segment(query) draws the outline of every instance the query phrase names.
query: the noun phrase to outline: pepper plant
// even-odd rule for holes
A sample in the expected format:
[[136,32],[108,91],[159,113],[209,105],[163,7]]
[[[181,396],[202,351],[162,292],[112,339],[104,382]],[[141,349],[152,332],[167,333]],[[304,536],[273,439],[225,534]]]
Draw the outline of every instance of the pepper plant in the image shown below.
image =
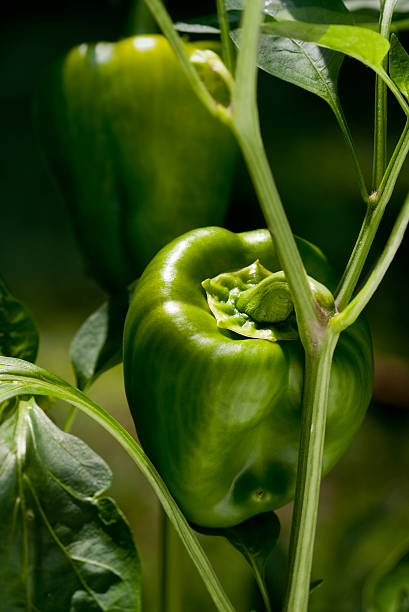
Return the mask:
[[[0,510],[3,547],[0,591],[3,610],[140,610],[140,564],[126,520],[111,499],[100,496],[110,485],[110,472],[104,461],[68,431],[76,409],[84,411],[119,442],[148,480],[203,579],[218,610],[234,610],[193,530],[224,536],[242,552],[253,568],[267,610],[272,610],[263,576],[267,559],[278,538],[279,524],[273,511],[294,498],[285,612],[304,612],[308,607],[321,478],[342,456],[361,423],[370,398],[373,366],[369,331],[361,315],[382,280],[403,239],[409,219],[409,196],[403,204],[382,254],[365,279],[361,279],[368,255],[409,149],[409,57],[393,32],[406,27],[407,2],[384,0],[376,12],[373,2],[292,0],[217,0],[217,17],[198,23],[173,23],[161,0],[145,0],[164,37],[146,39],[173,50],[192,90],[203,106],[197,116],[210,121],[219,147],[220,161],[230,176],[235,139],[247,165],[268,229],[235,235],[221,228],[197,229],[177,238],[154,256],[139,280],[140,268],[163,244],[162,237],[148,240],[142,226],[152,213],[151,206],[132,209],[124,254],[117,232],[120,217],[107,208],[123,196],[128,209],[135,177],[128,129],[121,134],[110,115],[87,109],[104,127],[102,143],[92,143],[81,164],[73,153],[90,124],[89,115],[81,116],[84,88],[79,87],[72,99],[60,80],[37,108],[56,123],[42,143],[74,209],[75,222],[91,269],[107,289],[122,289],[85,322],[72,342],[71,356],[77,379],[77,388],[34,364],[38,339],[29,313],[2,284],[1,288],[0,435]],[[360,232],[342,277],[338,280],[319,249],[293,235],[265,153],[257,107],[258,68],[322,97],[333,111],[351,155],[366,212]],[[337,79],[344,54],[371,68],[376,77],[372,185],[368,190],[337,91]],[[124,314],[124,367],[127,396],[144,451],[118,421],[84,393],[98,376],[120,360]],[[407,587],[407,548],[401,549],[373,578],[366,591],[365,610],[405,610]],[[401,107],[407,122],[389,160],[387,153],[387,90]],[[190,159],[185,160],[193,176],[186,175],[187,192],[199,189],[205,213],[214,211],[215,183],[211,183],[213,171],[196,176]],[[176,236],[181,226],[155,196],[155,188],[144,175],[141,154],[137,156],[138,179],[147,202],[157,207],[170,234]],[[39,404],[41,396],[59,397],[73,406],[63,433],[50,421]],[[97,80],[103,70],[92,62],[107,63],[113,48],[95,47],[88,52],[76,50],[64,66],[63,75],[69,82],[73,62],[89,61]],[[220,35],[221,46],[201,43],[193,49],[183,42],[178,32]],[[101,196],[110,237],[105,243],[98,222],[88,241],[89,222],[98,220],[93,198]],[[110,179],[101,191],[92,173],[100,164]],[[118,157],[125,159],[126,175],[114,174]],[[89,165],[91,176],[80,178],[84,161]],[[85,88],[92,77],[80,66]],[[132,64],[125,66],[125,78],[132,79]],[[150,164],[155,165],[159,153],[152,148]],[[143,79],[149,84],[149,71],[143,68]],[[169,187],[170,201],[179,192]],[[169,185],[181,175],[170,173]],[[55,98],[60,116],[53,116]]]

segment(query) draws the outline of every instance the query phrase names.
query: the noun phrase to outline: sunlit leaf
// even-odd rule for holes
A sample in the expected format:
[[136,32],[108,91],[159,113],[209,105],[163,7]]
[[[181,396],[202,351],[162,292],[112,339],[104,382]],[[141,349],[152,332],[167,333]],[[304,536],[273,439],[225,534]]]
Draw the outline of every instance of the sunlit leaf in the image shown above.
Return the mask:
[[181,32],[187,33],[204,34],[217,34],[220,32],[220,28],[217,26],[215,26],[199,23],[178,22],[174,24],[176,29]]
[[[305,89],[321,97],[333,107],[339,106],[339,99],[337,89],[337,84],[339,72],[343,59],[343,55],[327,49],[321,48],[314,44],[288,38],[279,37],[263,33],[260,38],[259,51],[257,61],[258,66],[269,74]],[[232,37],[235,42],[239,43],[239,32],[232,32]]]
[[401,92],[408,98],[409,96],[409,55],[399,41],[396,35],[393,34],[391,38],[391,47],[389,59],[390,76],[396,84]]
[[313,24],[291,21],[284,22],[272,22],[264,24],[262,28],[263,33],[297,39],[312,43],[349,55],[375,70],[382,69],[382,62],[389,49],[389,42],[381,35],[368,29],[354,26],[340,25],[328,25]]
[[51,422],[34,400],[21,401],[0,427],[0,580],[1,608],[8,612],[27,610],[46,612],[72,611],[137,612],[141,609],[141,576],[139,559],[128,524],[112,499],[101,496],[111,484],[111,471],[103,460],[78,438],[62,432]]
[[352,14],[349,12],[342,0],[273,0],[271,3],[266,0],[264,10],[265,14],[272,16],[276,20],[296,20],[310,23],[331,24],[348,24],[352,25],[354,22]]

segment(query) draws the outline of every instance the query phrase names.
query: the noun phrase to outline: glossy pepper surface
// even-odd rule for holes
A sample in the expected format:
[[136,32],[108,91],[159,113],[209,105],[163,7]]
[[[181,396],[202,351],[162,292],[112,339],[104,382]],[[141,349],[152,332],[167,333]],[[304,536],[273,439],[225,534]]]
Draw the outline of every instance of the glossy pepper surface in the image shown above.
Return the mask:
[[[244,269],[257,261],[274,274],[281,269],[269,233],[265,230],[237,234],[215,227],[189,232],[161,250],[145,270],[134,293],[125,326],[124,359],[126,392],[141,443],[153,461],[189,520],[201,526],[225,527],[240,523],[254,515],[283,506],[293,498],[295,488],[303,381],[303,350],[290,319],[282,321],[290,313],[286,309],[275,329],[289,339],[274,341],[246,337],[218,326],[201,283],[218,275]],[[344,453],[362,421],[371,396],[373,367],[371,341],[366,323],[360,318],[340,339],[335,352],[331,375],[324,457],[324,473],[328,472]],[[334,281],[327,261],[316,247],[298,238],[298,244],[308,275],[333,290]],[[251,289],[235,302],[253,310]],[[251,323],[249,315],[234,317],[247,326]]]
[[[115,43],[83,44],[73,49],[56,67],[40,91],[37,106],[37,124],[43,150],[63,195],[69,205],[78,239],[90,271],[106,290],[113,291],[128,284],[138,276],[155,253],[173,238],[193,228],[222,222],[226,211],[236,152],[236,146],[228,128],[209,113],[193,93],[183,72],[166,39],[159,35],[132,37]],[[211,79],[216,95],[227,95],[210,62],[202,57],[199,70],[204,79]],[[218,50],[217,43],[207,41],[184,45],[190,57],[199,50]]]

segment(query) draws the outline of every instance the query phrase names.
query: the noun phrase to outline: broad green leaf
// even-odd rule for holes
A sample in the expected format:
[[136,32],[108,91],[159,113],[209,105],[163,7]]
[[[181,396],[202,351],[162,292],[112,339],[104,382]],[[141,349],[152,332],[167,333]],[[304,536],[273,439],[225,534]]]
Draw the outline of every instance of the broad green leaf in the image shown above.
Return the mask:
[[383,71],[382,62],[389,49],[389,42],[381,35],[368,29],[354,26],[342,25],[326,25],[314,24],[291,21],[284,22],[272,22],[264,24],[262,28],[262,33],[277,35],[312,43],[346,54],[360,61],[378,72]]
[[371,11],[375,11],[379,14],[381,0],[344,0],[347,7],[351,12],[364,10]]
[[201,23],[178,22],[174,24],[175,29],[179,31],[184,33],[205,34],[217,34],[220,32],[220,28],[217,26]]
[[276,0],[272,2],[265,2],[264,12],[268,15],[272,16],[275,20],[296,20],[310,23],[333,24],[354,24],[353,17],[346,7],[342,0]]
[[[379,15],[381,0],[345,0],[345,4],[350,11],[376,11]],[[398,14],[403,13],[409,12],[409,0],[397,0],[396,6],[394,12]]]
[[1,609],[10,612],[26,610],[40,610],[44,612],[82,612],[87,610],[109,612],[136,612],[141,610],[141,573],[139,560],[128,524],[112,499],[101,496],[111,484],[111,471],[104,461],[79,439],[60,430],[50,421],[41,408],[32,400],[18,402],[16,409],[0,427],[0,579]]
[[[321,48],[314,44],[288,38],[279,37],[263,33],[260,37],[259,51],[257,62],[258,66],[266,72],[274,76],[304,89],[321,97],[333,108],[340,108],[337,86],[339,72],[343,59],[343,55],[330,50]],[[232,33],[233,42],[238,43],[239,32],[236,31]]]
[[[292,15],[294,19],[307,20],[306,15],[311,16],[315,15],[320,18],[325,17],[325,23],[338,23],[341,15],[348,15],[348,10],[342,0],[265,0],[264,5],[264,13],[275,16],[282,11]],[[226,10],[230,11],[235,10],[244,10],[246,0],[225,0]]]
[[409,542],[407,541],[392,553],[390,557],[385,560],[383,564],[374,571],[365,584],[364,593],[365,608],[366,612],[409,612]]
[[0,277],[0,354],[6,356],[19,358],[34,362],[37,355],[39,341],[38,332],[35,324],[31,315],[22,303],[17,300],[11,293],[2,279]]
[[124,322],[129,306],[129,294],[126,290],[121,293],[113,296],[86,319],[77,332],[71,344],[70,351],[71,362],[76,376],[77,384],[80,389],[89,388],[99,375],[118,364],[122,361],[122,346]]
[[392,79],[406,98],[409,98],[409,55],[399,41],[396,35],[393,34],[391,38],[391,48],[389,58],[389,63],[390,75]]
[[225,0],[225,4],[226,8],[227,11],[238,10],[243,10],[245,4],[245,0]]
[[[218,610],[233,612],[233,608],[218,580],[201,546],[157,471],[143,450],[136,441],[121,425],[115,418],[81,391],[54,374],[29,362],[17,359],[0,356],[0,404],[11,398],[24,395],[44,395],[59,398],[79,408],[103,427],[114,438],[119,442],[135,463],[153,489],[169,518],[175,528],[202,578]],[[82,612],[86,612],[90,608],[85,608]]]
[[[345,0],[345,3],[352,14],[356,23],[361,25],[378,31],[379,18],[380,12],[380,0]],[[391,27],[391,31],[403,31],[409,29],[409,0],[398,0],[394,12]]]

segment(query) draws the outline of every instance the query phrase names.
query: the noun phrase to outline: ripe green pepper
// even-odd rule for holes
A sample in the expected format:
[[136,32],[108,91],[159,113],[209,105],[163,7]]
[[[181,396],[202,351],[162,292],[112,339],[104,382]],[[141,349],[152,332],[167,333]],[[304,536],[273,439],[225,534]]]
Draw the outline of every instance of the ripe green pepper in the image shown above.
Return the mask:
[[[159,35],[132,37],[115,43],[83,44],[73,49],[56,67],[40,91],[37,104],[37,124],[43,150],[71,211],[77,236],[90,272],[110,292],[127,285],[139,275],[152,257],[162,246],[179,235],[193,228],[223,222],[227,206],[236,153],[236,146],[228,128],[206,110],[192,91],[184,74],[166,39]],[[223,79],[216,77],[211,55],[209,60],[202,56],[198,62],[201,76],[213,85],[215,95],[224,96]],[[184,45],[190,57],[198,50],[208,49],[218,51],[218,43],[206,41]]]
[[[124,341],[124,365],[127,396],[140,440],[189,520],[205,527],[228,527],[242,522],[254,515],[281,507],[294,497],[301,413],[304,355],[297,333],[293,309],[287,305],[289,292],[284,285],[279,262],[268,230],[235,234],[224,229],[212,227],[189,232],[160,251],[146,269],[135,290],[126,321]],[[331,375],[324,457],[324,473],[328,472],[344,453],[362,421],[371,396],[373,363],[370,335],[366,323],[361,318],[341,336],[335,352]],[[298,245],[314,292],[321,307],[331,311],[333,299],[327,287],[334,288],[334,279],[326,259],[316,247],[298,238]],[[280,308],[259,307],[268,297],[268,284],[273,286]],[[263,299],[257,304],[255,287]]]

